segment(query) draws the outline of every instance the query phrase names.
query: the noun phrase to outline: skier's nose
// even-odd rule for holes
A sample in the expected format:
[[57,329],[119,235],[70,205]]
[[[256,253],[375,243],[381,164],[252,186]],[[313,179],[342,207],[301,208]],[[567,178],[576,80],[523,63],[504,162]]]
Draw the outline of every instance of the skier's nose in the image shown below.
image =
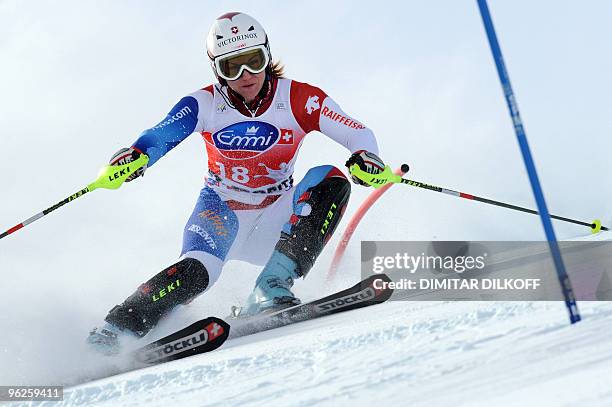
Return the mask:
[[240,78],[241,79],[245,80],[249,80],[253,75],[248,70],[244,69],[242,74]]

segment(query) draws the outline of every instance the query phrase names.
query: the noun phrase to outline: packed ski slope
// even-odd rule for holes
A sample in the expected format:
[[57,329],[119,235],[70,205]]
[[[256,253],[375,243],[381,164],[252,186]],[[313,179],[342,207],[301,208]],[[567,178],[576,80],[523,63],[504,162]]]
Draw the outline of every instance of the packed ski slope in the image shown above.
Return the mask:
[[391,302],[375,306],[229,341],[218,351],[155,367],[118,375],[68,388],[63,405],[153,406],[182,405],[284,405],[297,406],[318,404],[339,405],[378,403],[418,406],[524,405],[530,406],[611,405],[612,389],[608,379],[612,373],[612,344],[608,330],[612,323],[612,304],[605,302],[581,302],[580,306],[584,321],[570,327],[563,303],[539,302]]
[[608,379],[612,373],[612,342],[609,337],[609,327],[612,322],[612,306],[606,303],[581,304],[585,320],[577,326],[568,326],[563,305],[544,303],[406,303],[394,302],[231,341],[216,352],[143,370],[120,375],[71,388],[66,392],[64,405],[161,406],[173,405],[265,405],[272,402],[277,405],[347,404],[357,401],[395,403],[402,405],[578,405],[609,405],[612,401],[612,392]]

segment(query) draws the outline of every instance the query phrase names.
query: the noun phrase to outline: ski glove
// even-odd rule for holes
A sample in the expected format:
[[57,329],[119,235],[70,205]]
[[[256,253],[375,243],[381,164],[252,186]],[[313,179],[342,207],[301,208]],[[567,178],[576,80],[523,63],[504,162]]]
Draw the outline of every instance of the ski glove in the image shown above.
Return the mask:
[[[114,154],[110,160],[110,165],[123,165],[131,162],[135,160],[140,156],[141,152],[133,147],[128,148],[123,148],[118,151]],[[137,171],[128,177],[124,182],[130,182],[138,177],[143,176],[146,169],[146,165],[137,170]]]
[[[364,150],[359,150],[352,154],[345,164],[347,168],[350,168],[353,164],[357,164],[360,169],[371,174],[379,174],[384,170],[385,166],[384,162],[376,155],[372,153],[368,152]],[[351,180],[356,184],[366,186],[371,186],[366,183],[360,179],[355,176],[351,175]]]

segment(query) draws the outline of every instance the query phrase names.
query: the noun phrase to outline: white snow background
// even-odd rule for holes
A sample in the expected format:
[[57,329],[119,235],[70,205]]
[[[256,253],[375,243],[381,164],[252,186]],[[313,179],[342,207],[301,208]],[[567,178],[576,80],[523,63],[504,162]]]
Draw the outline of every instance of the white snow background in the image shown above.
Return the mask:
[[[288,77],[320,86],[349,113],[372,128],[378,136],[382,158],[395,167],[404,162],[411,164],[410,178],[524,206],[535,206],[475,1],[333,2],[124,2],[0,0],[0,229],[5,230],[89,184],[116,149],[130,145],[143,129],[155,125],[182,96],[214,81],[204,49],[204,38],[214,18],[228,11],[244,11],[259,19],[269,34],[273,56],[285,63]],[[606,304],[582,304],[585,322],[569,328],[563,304],[497,303],[395,303],[226,344],[219,352],[72,391],[66,404],[105,402],[109,405],[164,404],[164,384],[179,386],[172,396],[185,403],[263,404],[278,399],[282,404],[347,403],[374,400],[427,405],[496,404],[602,405],[612,402],[612,389],[602,379],[610,374],[612,308]],[[202,139],[195,133],[147,172],[145,177],[116,191],[94,191],[0,242],[0,384],[69,384],[97,371],[99,361],[86,353],[84,338],[113,305],[178,257],[183,227],[202,185],[207,163]],[[612,192],[609,186],[612,119],[610,104],[612,57],[609,51],[611,3],[604,1],[521,1],[489,3],[550,211],[558,215],[612,223]],[[295,287],[304,300],[355,282],[359,275],[359,240],[539,240],[545,238],[537,217],[402,186],[392,189],[367,215],[354,237],[338,280],[331,287],[324,283],[337,235],[306,280]],[[257,267],[231,262],[214,288],[159,328],[167,330],[210,315],[226,316],[230,305],[244,301],[257,275]],[[342,167],[348,153],[320,134],[311,134],[295,167],[298,180],[312,166],[329,163]],[[589,233],[586,229],[555,222],[558,238],[569,239]],[[355,187],[342,227],[370,191]]]

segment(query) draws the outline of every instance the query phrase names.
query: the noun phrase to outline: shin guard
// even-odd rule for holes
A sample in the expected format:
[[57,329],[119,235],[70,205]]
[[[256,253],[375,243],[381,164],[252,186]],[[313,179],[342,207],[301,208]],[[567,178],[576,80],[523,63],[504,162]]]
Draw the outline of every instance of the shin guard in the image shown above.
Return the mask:
[[129,297],[121,304],[114,307],[105,318],[107,322],[123,330],[127,329],[141,337],[147,334],[159,321],[162,317],[178,305],[188,302],[200,294],[208,287],[209,279],[207,270],[200,261],[190,258],[186,258],[165,269],[143,284]]
[[[348,202],[350,194],[350,184],[340,171],[332,167],[330,172],[334,176],[327,176],[317,184],[309,188],[299,196],[294,207],[300,208],[292,216],[289,222],[289,231],[284,229],[275,249],[291,258],[296,262],[298,267],[297,271],[300,276],[305,276],[311,268],[327,242],[331,237],[341,218]],[[304,207],[308,208],[310,212],[302,210]]]

